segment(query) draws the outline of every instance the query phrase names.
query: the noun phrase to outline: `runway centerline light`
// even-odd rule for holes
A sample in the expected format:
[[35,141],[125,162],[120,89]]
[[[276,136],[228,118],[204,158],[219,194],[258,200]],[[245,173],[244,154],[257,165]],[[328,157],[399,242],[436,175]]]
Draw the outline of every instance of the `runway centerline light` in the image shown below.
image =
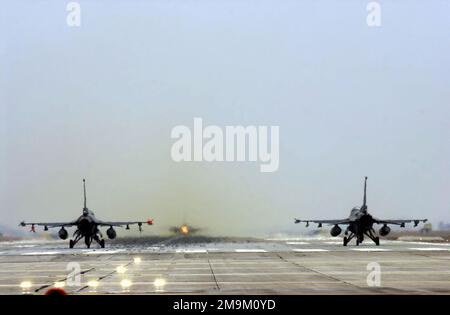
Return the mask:
[[29,281],[24,281],[20,283],[20,287],[25,290],[30,289],[32,285],[33,284]]
[[120,284],[123,289],[128,289],[130,286],[131,288],[132,282],[128,279],[122,279],[120,283]]
[[140,264],[142,261],[143,260],[139,257],[134,257],[133,261],[134,261],[135,264]]
[[154,285],[156,288],[160,288],[164,286],[165,286],[166,282],[166,280],[162,278],[156,278],[154,281]]
[[64,288],[65,286],[65,282],[63,281],[57,281],[54,283],[54,287],[57,288]]
[[98,287],[99,283],[99,282],[95,280],[92,280],[88,282],[87,285],[92,288],[94,288],[94,289]]
[[116,269],[116,272],[120,274],[122,274],[126,272],[127,270],[127,268],[125,266],[121,265],[122,266],[118,266]]

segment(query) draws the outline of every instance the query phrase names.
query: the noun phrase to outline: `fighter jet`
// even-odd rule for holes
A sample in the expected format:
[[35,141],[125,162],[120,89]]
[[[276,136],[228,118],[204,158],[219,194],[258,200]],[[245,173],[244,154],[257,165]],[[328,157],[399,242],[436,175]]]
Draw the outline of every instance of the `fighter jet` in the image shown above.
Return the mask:
[[356,237],[356,244],[357,246],[364,241],[364,236],[369,237],[378,247],[380,243],[379,237],[377,236],[373,227],[374,224],[383,224],[379,231],[379,235],[384,236],[388,235],[392,229],[387,225],[398,225],[404,229],[406,223],[414,222],[414,228],[421,222],[426,222],[428,219],[398,220],[381,220],[374,217],[368,213],[368,209],[366,197],[367,183],[367,177],[365,177],[363,203],[361,207],[355,207],[352,209],[348,218],[340,220],[303,220],[295,219],[295,223],[306,222],[306,226],[308,227],[310,222],[317,223],[319,228],[324,224],[334,225],[330,231],[331,236],[335,237],[341,234],[342,230],[338,225],[347,225],[345,232],[345,236],[343,239],[343,245],[346,246],[352,239]]
[[84,201],[84,205],[81,216],[75,220],[68,222],[46,223],[38,222],[29,223],[22,221],[19,225],[24,227],[31,224],[31,231],[36,233],[35,226],[44,226],[44,230],[46,231],[50,228],[60,227],[58,234],[59,237],[64,240],[68,238],[68,232],[65,227],[76,226],[76,230],[73,235],[73,239],[69,240],[69,247],[73,248],[78,241],[84,237],[87,248],[90,248],[93,239],[103,248],[105,247],[105,241],[99,228],[102,226],[109,226],[106,232],[109,239],[115,239],[117,234],[113,227],[121,227],[125,226],[128,231],[130,229],[129,225],[137,224],[140,232],[142,231],[142,224],[154,225],[152,219],[145,221],[125,221],[121,222],[107,221],[103,221],[96,218],[93,212],[87,208],[86,191],[86,182],[83,178]]
[[169,228],[169,231],[174,234],[177,235],[188,236],[196,233],[201,229],[194,227],[190,226],[186,224],[184,224],[180,226],[173,226]]

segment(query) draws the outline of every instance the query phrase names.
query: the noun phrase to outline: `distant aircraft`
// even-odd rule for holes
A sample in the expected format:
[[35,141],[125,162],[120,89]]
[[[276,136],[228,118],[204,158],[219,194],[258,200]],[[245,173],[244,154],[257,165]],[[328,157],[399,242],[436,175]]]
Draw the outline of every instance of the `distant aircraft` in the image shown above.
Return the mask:
[[105,247],[105,241],[99,229],[100,226],[109,226],[106,232],[109,239],[113,239],[116,238],[116,232],[113,227],[121,227],[125,226],[128,231],[130,225],[137,224],[139,228],[139,231],[142,231],[142,224],[154,225],[152,219],[145,221],[126,221],[122,222],[106,221],[102,221],[96,218],[93,212],[87,208],[86,197],[86,190],[85,179],[83,179],[84,199],[84,208],[81,216],[75,220],[70,222],[48,223],[29,223],[22,221],[19,225],[24,227],[31,224],[31,232],[35,232],[35,226],[44,226],[44,230],[46,231],[50,228],[61,227],[58,233],[59,237],[64,240],[68,238],[68,231],[64,228],[67,227],[76,226],[77,228],[73,235],[74,239],[69,241],[69,247],[72,248],[80,239],[84,237],[87,248],[90,248],[93,239],[103,248]]
[[379,245],[379,237],[375,235],[375,231],[372,224],[383,224],[379,231],[380,236],[385,236],[389,234],[391,229],[388,225],[398,225],[403,228],[406,223],[414,222],[414,228],[421,222],[426,222],[428,219],[400,220],[380,220],[373,217],[368,213],[367,209],[368,209],[366,201],[367,178],[365,176],[363,205],[359,208],[355,207],[351,210],[350,215],[347,219],[337,220],[303,220],[295,219],[295,223],[306,222],[306,226],[308,227],[310,222],[317,223],[319,228],[322,227],[322,224],[334,225],[330,232],[331,236],[335,237],[339,235],[342,231],[339,225],[347,225],[343,242],[344,247],[356,236],[356,246],[363,242],[365,235],[371,239],[378,247]]
[[169,228],[170,232],[174,233],[175,234],[180,234],[184,236],[187,236],[195,233],[199,231],[201,229],[194,227],[190,226],[186,224],[184,224],[180,226],[173,226]]

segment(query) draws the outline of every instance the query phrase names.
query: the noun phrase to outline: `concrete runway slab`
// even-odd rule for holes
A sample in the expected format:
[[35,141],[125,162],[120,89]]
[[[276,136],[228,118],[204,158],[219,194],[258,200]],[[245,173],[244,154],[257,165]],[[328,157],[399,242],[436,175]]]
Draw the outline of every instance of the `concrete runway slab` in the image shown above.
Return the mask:
[[[371,244],[343,247],[338,239],[279,239],[186,244],[128,245],[113,244],[105,249],[66,248],[68,242],[0,242],[0,294],[19,294],[28,293],[43,294],[49,288],[63,283],[70,294],[153,294],[176,293],[203,294],[402,294],[414,293],[435,294],[450,294],[450,244],[417,242],[385,241],[378,247]],[[373,266],[380,266],[380,286],[372,286],[373,274]],[[81,269],[66,280],[74,265]],[[70,283],[70,280],[76,280],[78,272],[84,272],[79,278],[79,283]],[[116,269],[122,265],[121,273]],[[135,263],[136,257],[141,259]]]

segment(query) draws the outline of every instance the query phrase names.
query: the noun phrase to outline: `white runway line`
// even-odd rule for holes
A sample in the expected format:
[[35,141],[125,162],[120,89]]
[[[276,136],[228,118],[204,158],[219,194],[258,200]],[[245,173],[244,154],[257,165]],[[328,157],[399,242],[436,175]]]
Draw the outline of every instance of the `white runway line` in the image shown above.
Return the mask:
[[116,250],[96,250],[83,252],[84,255],[93,255],[110,254],[114,254],[119,253],[124,251],[124,249],[120,249]]
[[325,242],[324,243],[324,244],[333,245],[339,245],[343,244],[343,241],[327,241]]
[[205,253],[208,251],[205,249],[176,249],[176,253]]
[[157,246],[150,246],[152,247],[148,247],[145,249],[150,250],[158,250],[161,248]]
[[286,242],[287,245],[307,245],[310,243],[306,242]]
[[318,237],[305,236],[301,237],[290,237],[270,238],[266,238],[263,240],[270,241],[282,241],[286,242],[287,241],[331,241],[336,240],[336,237],[331,237],[333,236],[327,237]]
[[378,252],[387,251],[391,251],[390,249],[378,248],[351,248],[351,250],[358,251],[367,251]]
[[330,250],[322,249],[310,249],[304,248],[306,249],[292,249],[292,251],[297,252],[327,252]]
[[449,251],[449,249],[447,248],[427,248],[423,247],[425,248],[409,248],[409,250],[424,251]]
[[417,245],[415,244],[420,245],[426,245],[439,246],[450,247],[450,243],[436,243],[422,242],[418,241],[412,242],[405,242],[407,241],[403,242],[404,243],[412,244]]
[[47,252],[41,251],[43,252],[33,252],[23,253],[20,255],[52,255],[61,254],[61,252],[57,251],[45,251]]
[[235,249],[235,252],[242,253],[264,253],[268,251],[261,249],[260,249]]

